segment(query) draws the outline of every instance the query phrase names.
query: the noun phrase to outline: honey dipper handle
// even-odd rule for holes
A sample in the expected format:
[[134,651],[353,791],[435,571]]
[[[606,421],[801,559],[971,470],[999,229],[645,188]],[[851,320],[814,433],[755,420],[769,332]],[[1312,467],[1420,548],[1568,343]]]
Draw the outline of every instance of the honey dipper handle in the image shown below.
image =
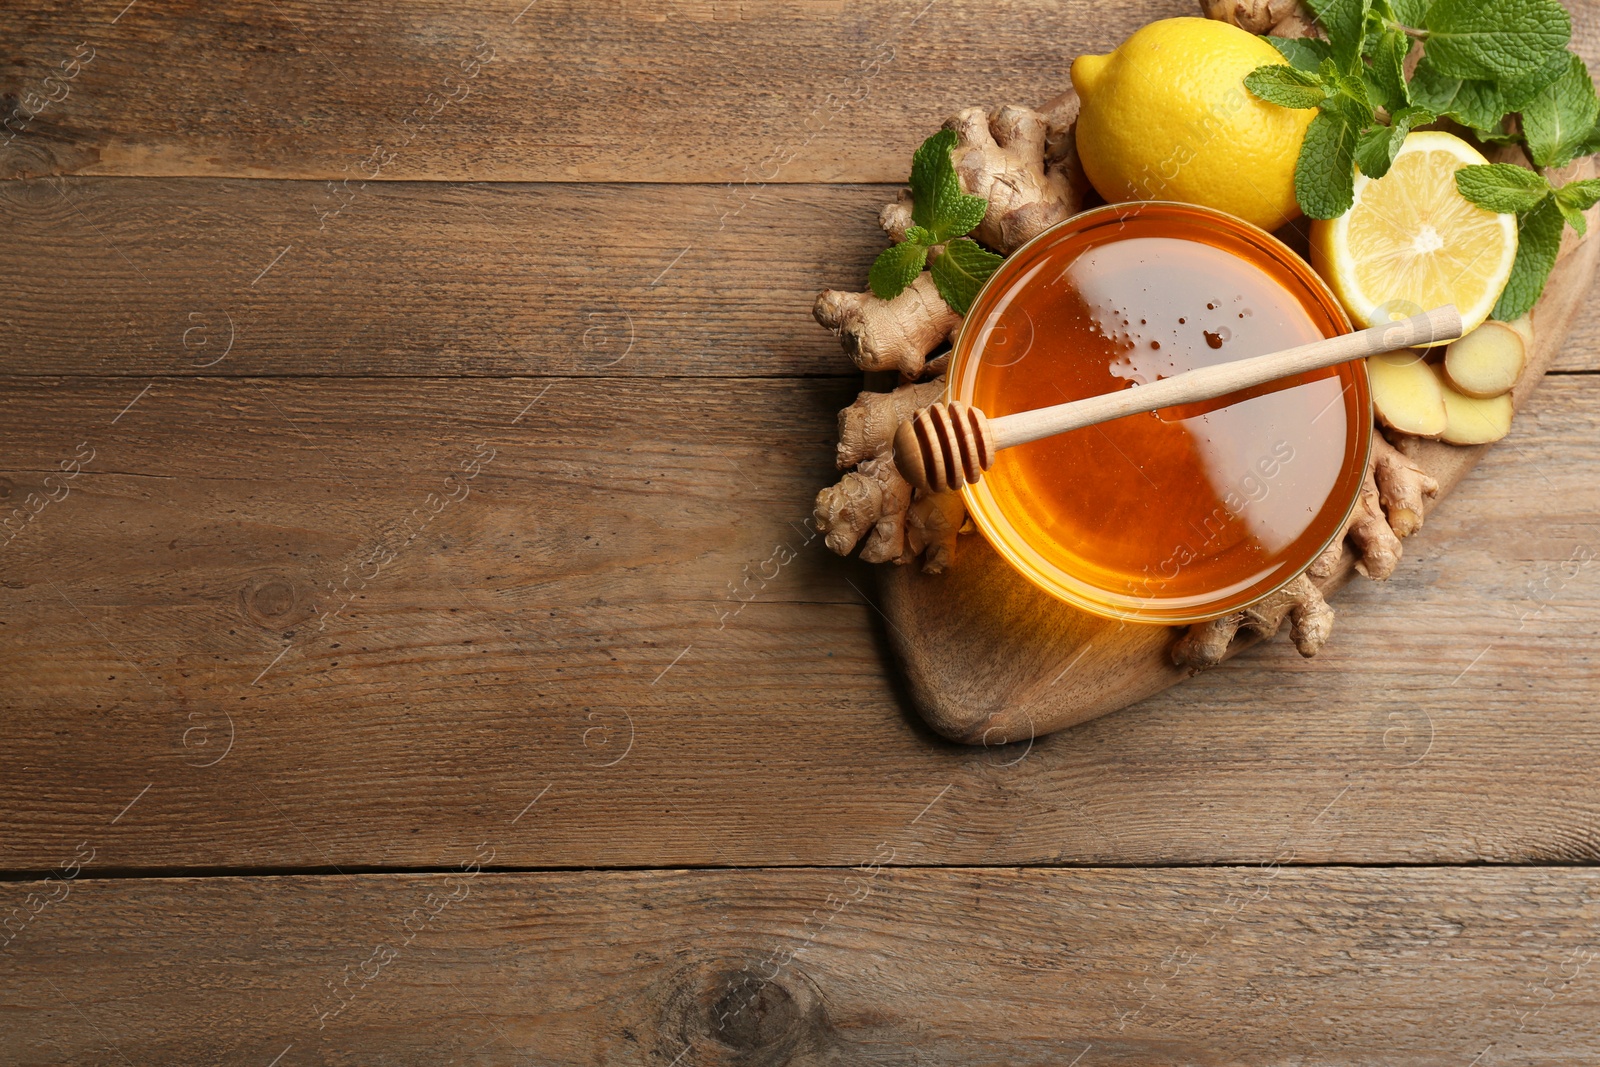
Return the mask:
[[1063,404],[988,419],[996,450],[1130,415],[1217,398],[1244,389],[1356,359],[1408,347],[1455,339],[1462,334],[1462,322],[1455,306],[1447,305],[1412,317],[1269,354],[1191,370],[1155,382]]

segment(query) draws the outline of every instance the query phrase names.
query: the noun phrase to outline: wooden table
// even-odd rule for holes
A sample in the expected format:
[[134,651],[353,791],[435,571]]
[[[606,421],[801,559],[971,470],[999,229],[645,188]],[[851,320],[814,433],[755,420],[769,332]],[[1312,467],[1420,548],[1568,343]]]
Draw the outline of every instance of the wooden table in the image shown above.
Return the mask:
[[[830,556],[800,525],[831,472],[834,418],[860,379],[808,313],[816,289],[859,284],[882,241],[873,219],[919,141],[960,105],[1043,101],[1066,84],[1067,61],[1189,4],[1055,2],[508,1],[7,3],[0,197],[0,494],[14,510],[0,554],[0,865],[0,1062],[182,1064],[1573,1064],[1600,1055],[1600,664],[1599,311],[1589,310],[1517,428],[1411,542],[1395,579],[1346,591],[1330,648],[1306,662],[1281,640],[1128,711],[1030,745],[963,749],[923,729],[892,675],[870,567]],[[1600,4],[1574,6],[1578,50],[1600,60]],[[783,544],[796,554],[742,609],[735,596]]]

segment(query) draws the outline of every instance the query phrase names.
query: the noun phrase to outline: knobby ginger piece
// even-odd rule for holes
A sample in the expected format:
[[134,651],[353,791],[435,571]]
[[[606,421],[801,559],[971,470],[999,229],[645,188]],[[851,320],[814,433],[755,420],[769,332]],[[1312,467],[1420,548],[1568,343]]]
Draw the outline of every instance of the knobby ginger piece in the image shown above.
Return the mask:
[[852,404],[841,410],[838,419],[839,439],[836,451],[836,465],[842,470],[886,451],[890,446],[899,425],[922,408],[939,400],[944,393],[945,383],[941,378],[926,382],[904,385],[888,393],[862,392]]
[[1230,23],[1254,34],[1264,34],[1280,22],[1294,10],[1298,0],[1201,0],[1201,8],[1205,17]]
[[1038,233],[1076,213],[1082,205],[1082,190],[1074,187],[1065,161],[1046,162],[1046,142],[1051,129],[1045,116],[1029,108],[1009,104],[989,114],[980,108],[966,108],[943,125],[957,134],[958,142],[951,154],[963,192],[989,200],[985,218],[971,234],[978,242],[1005,256]]
[[856,469],[845,474],[840,482],[819,492],[813,514],[817,529],[824,534],[827,546],[837,554],[847,555],[865,535],[860,558],[868,562],[906,562],[912,557],[906,552],[905,521],[913,490],[894,466],[892,455],[886,453],[862,462]]
[[1222,661],[1236,636],[1243,629],[1266,639],[1276,634],[1287,617],[1291,622],[1291,639],[1302,656],[1308,658],[1317,655],[1331,633],[1334,613],[1310,578],[1303,573],[1277,591],[1247,608],[1208,622],[1193,625],[1174,646],[1171,653],[1174,663],[1200,670],[1214,666]]
[[826,290],[819,294],[814,305],[814,316],[819,323],[839,336],[844,350],[862,370],[896,370],[912,380],[922,375],[927,355],[951,337],[959,328],[963,318],[947,306],[928,272],[923,272],[907,289],[887,302],[869,292],[860,293]]
[[1380,503],[1388,524],[1397,538],[1408,537],[1422,526],[1426,509],[1438,496],[1439,486],[1437,482],[1379,434],[1375,433],[1369,463]]

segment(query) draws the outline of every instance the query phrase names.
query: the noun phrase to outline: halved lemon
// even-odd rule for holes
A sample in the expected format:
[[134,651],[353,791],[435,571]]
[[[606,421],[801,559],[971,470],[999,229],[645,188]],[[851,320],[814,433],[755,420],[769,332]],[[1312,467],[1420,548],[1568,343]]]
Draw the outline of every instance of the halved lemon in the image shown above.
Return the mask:
[[1461,167],[1488,162],[1474,147],[1447,132],[1421,131],[1409,134],[1389,171],[1379,180],[1357,174],[1353,207],[1337,219],[1313,222],[1310,242],[1313,266],[1323,276],[1358,328],[1406,317],[1448,303],[1456,305],[1467,333],[1488,318],[1511,272],[1517,246],[1515,215],[1490,212],[1471,203],[1457,191],[1454,175]]

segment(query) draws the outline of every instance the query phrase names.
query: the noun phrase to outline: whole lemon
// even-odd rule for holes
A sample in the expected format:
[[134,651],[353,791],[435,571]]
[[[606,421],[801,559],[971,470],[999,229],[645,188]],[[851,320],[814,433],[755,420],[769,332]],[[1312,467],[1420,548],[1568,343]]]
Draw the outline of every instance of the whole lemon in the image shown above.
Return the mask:
[[1294,194],[1294,167],[1314,109],[1288,109],[1259,99],[1244,88],[1243,77],[1261,65],[1287,62],[1274,47],[1238,27],[1210,19],[1182,17],[1153,22],[1134,33],[1109,55],[1079,57],[1071,66],[1071,78],[1082,103],[1075,139],[1086,176],[1109,202],[1161,199],[1198,204],[1228,212],[1270,231],[1300,215]]

